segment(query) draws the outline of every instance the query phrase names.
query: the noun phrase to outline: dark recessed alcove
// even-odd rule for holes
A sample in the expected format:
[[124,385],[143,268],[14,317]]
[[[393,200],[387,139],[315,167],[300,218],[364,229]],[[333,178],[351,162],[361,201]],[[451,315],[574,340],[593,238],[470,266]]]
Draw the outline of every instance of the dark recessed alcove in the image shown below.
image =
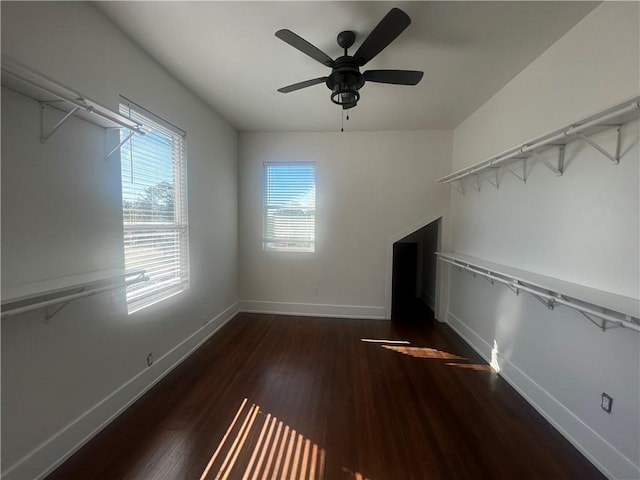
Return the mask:
[[436,264],[437,259],[435,253],[438,247],[438,242],[441,218],[417,230],[393,244],[392,303],[392,319],[414,321],[433,317],[433,312],[435,308]]

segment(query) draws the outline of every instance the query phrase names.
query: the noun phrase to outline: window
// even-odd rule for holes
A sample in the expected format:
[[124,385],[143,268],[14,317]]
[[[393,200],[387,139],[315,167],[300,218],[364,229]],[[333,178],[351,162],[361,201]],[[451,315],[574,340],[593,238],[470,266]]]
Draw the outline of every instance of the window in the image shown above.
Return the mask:
[[282,163],[264,163],[264,198],[263,250],[278,251],[315,252],[315,163],[302,163],[282,162]]
[[[129,314],[187,289],[189,285],[188,229],[186,173],[185,132],[172,125],[133,103],[123,98],[120,105],[120,113],[142,124],[145,135],[134,135],[121,147],[121,168],[125,267],[145,270],[150,281],[127,286],[126,293]],[[121,141],[128,136],[127,130],[121,130]]]

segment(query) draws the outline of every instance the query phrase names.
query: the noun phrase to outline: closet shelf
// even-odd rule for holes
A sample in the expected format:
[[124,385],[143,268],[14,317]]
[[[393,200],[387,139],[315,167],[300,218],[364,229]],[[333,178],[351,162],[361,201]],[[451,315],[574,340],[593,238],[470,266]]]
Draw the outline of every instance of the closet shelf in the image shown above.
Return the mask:
[[640,332],[640,300],[611,293],[503,265],[497,264],[481,259],[456,253],[449,253],[437,252],[436,254],[440,260],[489,280],[493,285],[494,281],[505,285],[517,294],[522,290],[532,295],[550,309],[554,309],[556,305],[563,305],[579,312],[604,331],[608,328],[619,327],[624,327]]
[[125,128],[140,135],[144,133],[140,124],[90,99],[84,95],[18,62],[3,55],[1,64],[2,76],[2,86],[18,92],[39,102],[43,110],[45,105],[55,108],[65,113],[64,117],[46,133],[41,112],[41,142],[45,142],[72,115],[104,128]]
[[[1,301],[2,309],[2,319],[12,316],[43,308],[47,308],[46,319],[50,319],[72,300],[124,287],[136,283],[149,280],[144,270],[136,269],[113,269],[51,279],[23,284],[7,286],[3,284]],[[53,311],[47,310],[51,307],[56,305],[60,306]]]
[[[498,189],[501,175],[505,171],[511,173],[525,183],[527,178],[527,160],[536,155],[552,149],[558,149],[558,156],[556,165],[544,158],[543,163],[560,177],[564,172],[564,153],[566,145],[577,140],[583,140],[615,164],[619,163],[622,125],[640,118],[640,95],[624,102],[547,134],[524,143],[483,161],[459,170],[435,181],[453,186],[453,182],[459,182],[460,192],[464,194],[463,180],[473,177],[475,181],[474,189],[479,190],[481,179],[485,179]],[[615,153],[609,152],[589,137],[595,134],[614,128],[617,132],[617,141]],[[522,162],[523,166],[522,171],[518,172],[509,167],[517,162]]]

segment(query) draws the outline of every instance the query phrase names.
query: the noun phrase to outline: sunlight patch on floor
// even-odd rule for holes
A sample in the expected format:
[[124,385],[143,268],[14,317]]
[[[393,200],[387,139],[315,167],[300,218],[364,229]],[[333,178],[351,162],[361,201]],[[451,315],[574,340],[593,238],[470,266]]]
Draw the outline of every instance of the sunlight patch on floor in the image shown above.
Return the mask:
[[342,467],[342,471],[349,475],[349,479],[350,478],[354,480],[372,480],[361,473],[360,472],[351,470],[345,467]]
[[257,480],[280,479],[303,480],[319,480],[324,478],[325,458],[325,451],[317,445],[269,413],[262,411],[258,405],[252,404],[247,410],[248,400],[245,398],[202,474],[199,480],[217,480],[236,479]]
[[470,364],[450,363],[446,363],[447,366],[450,366],[460,368],[473,370],[478,371],[492,372],[494,371],[490,365],[482,364]]
[[407,355],[417,358],[439,359],[454,360],[466,360],[466,358],[462,357],[435,349],[423,347],[413,347],[389,345],[381,345],[383,348]]
[[354,472],[355,480],[372,480],[367,477],[366,477],[359,472]]
[[[462,357],[454,354],[431,348],[424,347],[406,346],[411,342],[398,340],[394,341],[370,339],[360,339],[364,342],[380,344],[382,348],[393,351],[416,358],[465,361],[469,361],[466,357]],[[474,363],[447,363],[444,365],[465,369],[477,371],[493,372],[498,373],[500,370],[497,360],[497,345],[494,340],[494,349],[492,352],[492,360],[491,365]]]

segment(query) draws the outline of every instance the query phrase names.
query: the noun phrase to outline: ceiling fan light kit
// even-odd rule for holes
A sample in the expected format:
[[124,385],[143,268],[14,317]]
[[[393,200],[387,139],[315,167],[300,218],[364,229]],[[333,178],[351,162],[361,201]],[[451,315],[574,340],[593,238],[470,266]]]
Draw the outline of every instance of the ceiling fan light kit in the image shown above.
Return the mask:
[[360,98],[359,92],[351,87],[346,83],[340,85],[336,85],[333,89],[333,93],[331,94],[331,98],[332,102],[338,105],[342,105],[343,109],[349,109],[355,107],[357,103]]
[[366,81],[400,85],[416,85],[422,78],[424,72],[408,70],[371,70],[361,73],[359,68],[366,64],[391,43],[411,22],[409,15],[397,8],[392,8],[378,24],[360,46],[353,56],[348,55],[348,49],[354,44],[356,36],[354,32],[349,30],[340,32],[337,37],[337,43],[344,51],[344,55],[334,60],[325,53],[290,30],[284,29],[277,31],[275,36],[324,65],[333,69],[328,76],[296,83],[277,90],[282,93],[289,93],[304,88],[323,83],[331,90],[331,101],[346,110],[356,106],[360,98],[359,91]]

